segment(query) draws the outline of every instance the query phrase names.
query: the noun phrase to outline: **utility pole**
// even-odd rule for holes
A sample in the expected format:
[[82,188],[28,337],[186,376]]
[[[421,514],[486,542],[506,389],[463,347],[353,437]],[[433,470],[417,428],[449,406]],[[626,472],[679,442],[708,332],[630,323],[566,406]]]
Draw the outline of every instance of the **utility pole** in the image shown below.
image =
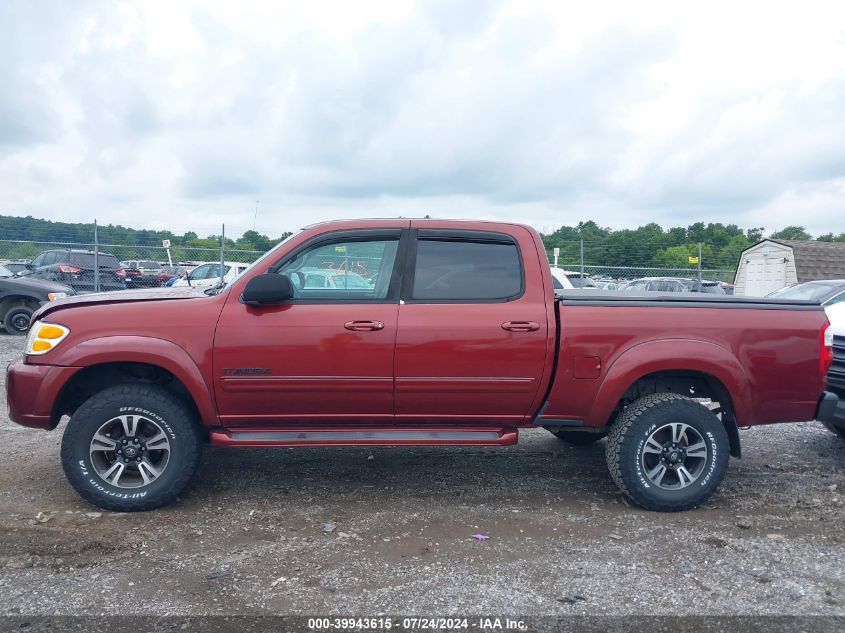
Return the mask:
[[224,255],[225,233],[225,224],[222,224],[221,229],[220,254],[220,284],[222,285],[224,282],[225,271],[224,270],[225,265],[224,262]]
[[253,229],[254,233],[256,229],[256,223],[258,210],[259,200],[256,200],[255,207],[254,220]]
[[582,279],[584,278],[584,241],[582,238],[580,241],[580,271]]
[[702,290],[702,245],[700,241],[698,244],[698,291],[701,292]]
[[96,218],[94,221],[94,292],[99,292],[100,288],[99,259],[98,227]]

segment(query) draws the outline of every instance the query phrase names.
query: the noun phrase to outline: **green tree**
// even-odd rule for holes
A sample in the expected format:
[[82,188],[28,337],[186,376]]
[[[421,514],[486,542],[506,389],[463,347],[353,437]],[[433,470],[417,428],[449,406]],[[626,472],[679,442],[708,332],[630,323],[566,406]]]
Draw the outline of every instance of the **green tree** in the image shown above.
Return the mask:
[[769,238],[775,240],[799,240],[803,241],[812,239],[811,235],[801,226],[791,225],[770,234]]

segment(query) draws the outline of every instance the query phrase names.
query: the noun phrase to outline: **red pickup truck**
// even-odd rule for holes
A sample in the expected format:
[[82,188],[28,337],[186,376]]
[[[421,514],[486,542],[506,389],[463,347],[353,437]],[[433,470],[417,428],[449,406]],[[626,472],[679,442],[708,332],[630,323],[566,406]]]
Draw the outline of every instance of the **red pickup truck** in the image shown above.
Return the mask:
[[68,480],[85,499],[102,508],[123,511],[148,510],[168,503],[184,490],[196,470],[204,443],[226,447],[426,445],[508,445],[516,443],[519,429],[540,426],[571,444],[589,444],[607,435],[606,457],[612,479],[629,498],[649,510],[673,511],[693,508],[713,494],[726,470],[730,455],[740,456],[739,426],[831,418],[839,400],[825,389],[825,374],[832,361],[831,338],[823,309],[801,301],[743,300],[726,296],[638,295],[588,290],[556,292],[539,233],[523,225],[489,222],[391,219],[335,222],[311,226],[279,245],[226,287],[206,289],[155,289],[80,296],[47,304],[34,315],[24,358],[9,365],[6,384],[11,419],[26,426],[53,430],[64,415],[71,415],[62,439],[61,458]]

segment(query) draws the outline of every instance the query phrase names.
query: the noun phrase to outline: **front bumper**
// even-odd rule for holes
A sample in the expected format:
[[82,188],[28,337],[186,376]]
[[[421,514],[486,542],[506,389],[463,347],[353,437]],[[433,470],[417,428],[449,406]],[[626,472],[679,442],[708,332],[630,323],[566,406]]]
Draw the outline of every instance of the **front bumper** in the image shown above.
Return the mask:
[[53,420],[53,408],[63,387],[74,373],[82,369],[77,367],[62,367],[46,365],[37,365],[25,364],[21,358],[9,363],[6,372],[6,396],[10,419],[20,425],[33,428],[54,429],[58,422],[58,416]]
[[821,422],[833,422],[835,418],[840,417],[840,421],[845,420],[845,402],[842,402],[836,394],[829,391],[825,391],[820,398],[817,408],[815,419]]

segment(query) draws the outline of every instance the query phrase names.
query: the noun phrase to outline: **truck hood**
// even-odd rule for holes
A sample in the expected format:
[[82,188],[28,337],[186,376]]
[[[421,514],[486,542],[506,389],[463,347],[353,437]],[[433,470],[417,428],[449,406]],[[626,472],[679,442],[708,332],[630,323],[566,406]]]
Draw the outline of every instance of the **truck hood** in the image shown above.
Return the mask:
[[33,322],[51,313],[64,309],[79,306],[86,306],[111,303],[128,303],[150,301],[164,301],[207,298],[207,295],[199,288],[187,287],[183,288],[156,288],[132,290],[124,290],[78,295],[51,302],[41,307],[32,317]]

